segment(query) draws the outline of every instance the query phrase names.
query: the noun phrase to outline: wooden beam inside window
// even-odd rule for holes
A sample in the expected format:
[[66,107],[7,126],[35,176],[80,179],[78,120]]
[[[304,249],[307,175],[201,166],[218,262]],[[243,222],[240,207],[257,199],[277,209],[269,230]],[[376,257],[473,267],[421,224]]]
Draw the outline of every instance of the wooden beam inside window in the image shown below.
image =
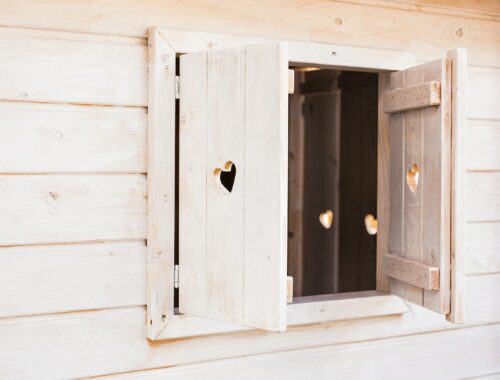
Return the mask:
[[430,81],[421,84],[409,87],[396,89],[396,90],[385,93],[383,97],[383,110],[387,113],[392,113],[415,109],[423,108],[431,106],[438,106],[441,102],[441,90],[440,82],[434,81]]

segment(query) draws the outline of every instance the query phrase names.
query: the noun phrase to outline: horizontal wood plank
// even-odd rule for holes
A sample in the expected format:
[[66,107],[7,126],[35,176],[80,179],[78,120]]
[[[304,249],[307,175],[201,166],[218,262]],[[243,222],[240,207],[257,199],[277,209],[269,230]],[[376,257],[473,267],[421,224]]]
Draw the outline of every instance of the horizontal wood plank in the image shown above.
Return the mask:
[[439,290],[439,284],[440,272],[438,267],[426,265],[421,262],[411,260],[392,254],[385,254],[383,257],[383,273],[390,277],[420,288],[428,290]]
[[38,246],[28,246],[0,248],[0,267],[2,271],[0,278],[0,317],[9,317],[21,315],[39,314],[145,304],[146,290],[145,282],[146,274],[145,241],[68,245]]
[[497,322],[500,321],[500,304],[498,295],[500,292],[500,273],[473,275],[466,276],[465,287],[465,320],[466,324],[477,323],[489,323],[493,321]]
[[[386,339],[374,342],[357,343],[259,355],[167,368],[144,372],[138,372],[105,377],[107,379],[144,380],[187,380],[199,378],[210,380],[230,380],[236,378],[243,380],[261,379],[263,373],[267,379],[279,379],[300,380],[308,378],[324,379],[331,378],[334,373],[336,378],[353,379],[381,378],[390,379],[400,378],[403,372],[405,379],[433,378],[439,367],[439,379],[476,378],[475,375],[500,371],[497,348],[500,335],[500,324],[465,329]],[[462,353],[465,346],[469,355],[463,360],[456,361]]]
[[362,297],[342,298],[337,299],[333,303],[332,300],[316,300],[310,299],[309,302],[295,303],[288,306],[288,311],[287,320],[290,325],[296,325],[335,321],[349,320],[357,318],[377,317],[404,313],[409,311],[409,309],[402,299],[396,296],[387,294]]
[[[145,303],[145,295],[144,270],[145,266],[144,243],[140,242],[115,242],[117,243],[43,246],[28,246],[0,248],[0,267],[5,269],[6,274],[0,280],[0,316],[26,315],[113,307],[131,305],[141,305]],[[500,224],[496,223],[467,224],[466,273],[471,274],[500,272],[500,260],[498,253],[500,246]],[[375,297],[371,314],[363,314],[363,305],[354,299],[343,301],[350,304],[349,308],[342,308],[327,302],[311,304],[311,312],[316,311],[317,319],[307,316],[309,322],[316,322],[345,319],[344,312],[354,313],[356,317],[390,313],[393,300]],[[195,318],[190,318],[188,322],[179,323],[168,328],[168,336],[172,338],[182,336],[192,331],[202,334],[228,331],[228,324],[205,325]],[[288,306],[288,318],[291,324],[302,324],[307,313],[293,304]],[[497,294],[493,291],[484,293],[481,297],[490,297]],[[470,289],[476,282],[469,280],[467,288]],[[471,279],[486,279],[490,276],[478,276]],[[473,290],[468,299],[469,304],[471,296],[477,299]]]
[[500,120],[469,120],[467,124],[467,169],[479,171],[500,171]]
[[96,107],[27,103],[0,103],[0,150],[1,154],[0,165],[0,173],[72,173],[81,172],[103,173],[107,172],[140,173],[146,172],[146,150],[147,114],[145,108],[105,107]]
[[487,374],[485,375],[481,375],[477,377],[474,378],[477,380],[500,380],[500,372],[496,372],[496,373]]
[[417,11],[427,13],[433,13],[445,15],[459,15],[464,18],[476,18],[494,20],[499,20],[500,16],[500,6],[496,0],[482,0],[480,8],[474,0],[463,0],[459,1],[451,0],[351,0],[352,2],[362,4],[369,4],[400,9],[405,9],[409,11]]
[[146,175],[0,175],[0,209],[2,213],[0,220],[0,246],[28,244],[40,244],[105,240],[144,239],[146,235]]
[[465,250],[465,270],[467,274],[500,273],[500,222],[493,222],[489,223],[468,223],[466,227]]
[[[445,55],[447,50],[460,46],[468,49],[471,64],[490,66],[500,66],[500,53],[498,49],[498,23],[492,20],[476,19],[464,17],[463,12],[458,15],[451,11],[443,18],[443,11],[435,13],[416,11],[413,4],[401,10],[401,2],[395,7],[375,7],[372,2],[363,4],[325,0],[318,0],[305,7],[300,0],[287,1],[279,0],[265,6],[255,6],[255,0],[241,0],[235,5],[224,0],[180,1],[171,0],[159,2],[155,0],[127,1],[112,0],[95,4],[91,8],[84,0],[68,0],[54,8],[52,0],[26,0],[22,2],[14,0],[3,0],[0,14],[0,25],[28,27],[128,36],[146,36],[148,28],[154,25],[174,29],[215,31],[243,35],[302,40],[389,49],[402,49],[417,53],[420,60],[430,60]],[[432,30],[432,43],[429,42],[429,30]],[[469,2],[469,7],[478,8],[475,4]]]
[[[460,329],[463,325],[449,324],[443,317],[416,305],[411,305],[413,313],[405,313],[399,316],[345,321],[298,327],[289,327],[287,333],[269,333],[256,330],[235,332],[230,335],[216,335],[151,344],[146,340],[145,307],[136,307],[89,312],[6,319],[0,320],[0,373],[5,379],[58,378],[72,378],[141,370],[225,358],[317,346],[319,340],[324,345],[354,342],[447,329]],[[500,320],[500,303],[495,295],[500,291],[500,275],[485,275],[467,277],[467,324],[488,323]]]
[[392,113],[415,109],[423,108],[431,106],[438,106],[441,101],[441,91],[439,82],[430,81],[417,85],[398,89],[384,93],[382,101],[383,103],[383,110],[387,113]]
[[415,64],[415,54],[412,52],[407,52],[400,50],[390,50],[373,48],[367,47],[361,48],[357,46],[333,45],[324,43],[317,43],[294,41],[289,43],[289,60],[294,65],[305,67],[311,66],[316,67],[323,67],[334,66],[337,68],[355,68],[361,71],[372,71],[401,70]]
[[146,83],[147,70],[146,47],[141,44],[112,43],[105,41],[65,39],[66,35],[62,33],[57,37],[51,34],[44,37],[37,33],[33,35],[19,35],[14,31],[0,29],[0,70],[3,74],[0,78],[0,100],[88,104],[143,106],[147,105]]
[[[307,297],[300,297],[301,300],[287,306],[287,318],[288,330],[295,328],[300,325],[308,325],[328,322],[341,321],[346,322],[353,319],[394,315],[405,313],[410,310],[403,300],[392,295],[374,291]],[[174,317],[158,339],[163,340],[175,339],[242,331],[252,331],[251,329],[237,325],[225,323],[209,319],[180,314]],[[335,299],[335,303],[327,302]]]
[[[469,67],[468,71],[467,90],[468,94],[467,107],[467,115],[468,119],[500,120],[500,108],[498,105],[498,100],[500,97],[500,67],[500,63],[494,65],[498,68],[474,67]],[[469,65],[474,58],[469,53]]]
[[500,221],[500,172],[467,172],[467,202],[466,206],[467,212],[467,222],[483,222]]

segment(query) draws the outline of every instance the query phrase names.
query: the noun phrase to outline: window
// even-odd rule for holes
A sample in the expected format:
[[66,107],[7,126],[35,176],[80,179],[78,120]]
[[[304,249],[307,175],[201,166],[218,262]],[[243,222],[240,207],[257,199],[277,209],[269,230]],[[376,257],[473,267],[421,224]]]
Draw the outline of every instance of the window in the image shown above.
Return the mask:
[[[450,126],[457,121],[450,117],[452,108],[450,58],[401,71],[410,65],[411,55],[406,53],[298,42],[279,42],[229,36],[151,29],[149,38],[148,285],[148,338],[162,339],[227,331],[250,327],[282,332],[289,325],[405,312],[407,308],[399,296],[445,314],[450,313],[450,303],[459,292],[453,292],[450,276],[461,281],[450,258],[451,219],[450,196],[452,156]],[[380,72],[398,71],[392,74],[381,74],[377,99],[380,111],[374,133],[378,135],[378,153],[356,161],[359,167],[352,170],[364,170],[370,158],[376,160],[378,184],[367,189],[376,193],[379,232],[376,251],[372,239],[366,254],[375,256],[364,275],[373,291],[346,293],[339,281],[338,264],[322,275],[322,279],[333,281],[310,292],[311,297],[298,297],[287,306],[287,257],[291,258],[289,225],[288,190],[296,185],[288,178],[289,140],[295,132],[288,116],[294,112],[294,98],[288,99],[290,68],[304,71],[304,67],[321,68],[320,73],[341,79],[340,93],[347,98],[357,79],[376,82]],[[179,315],[174,310],[175,182],[175,133],[176,115],[179,123],[178,237],[179,255]],[[360,238],[354,230],[320,249],[319,256],[338,263],[339,242]],[[332,223],[329,210],[343,216],[341,200],[332,198],[332,206],[326,206],[313,222],[328,230]],[[324,176],[329,167],[318,162],[318,176]],[[302,226],[312,224],[303,207]],[[178,54],[180,58],[179,78],[177,83],[175,65]],[[326,129],[314,138],[321,142],[323,134],[332,132]],[[346,110],[340,114],[356,116],[355,110]],[[389,280],[392,295],[385,292]],[[329,154],[327,145],[322,146],[323,154]],[[342,176],[342,171],[333,171],[332,176]],[[306,212],[319,213],[309,205]],[[375,74],[360,74],[357,70],[368,71]],[[176,92],[180,100],[176,110]],[[378,281],[374,281],[375,263]],[[365,208],[373,208],[373,200]]]
[[376,231],[367,230],[365,223],[376,215],[377,201],[377,141],[378,119],[378,73],[373,73],[326,69],[311,67],[295,67],[295,92],[289,96],[289,160],[288,203],[288,275],[293,277],[294,296],[309,296],[372,290],[376,290]]

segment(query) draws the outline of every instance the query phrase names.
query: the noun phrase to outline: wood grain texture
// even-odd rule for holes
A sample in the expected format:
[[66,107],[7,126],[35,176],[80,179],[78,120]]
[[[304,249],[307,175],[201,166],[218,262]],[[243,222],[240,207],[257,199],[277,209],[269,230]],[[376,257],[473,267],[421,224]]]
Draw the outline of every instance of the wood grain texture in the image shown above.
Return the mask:
[[[187,194],[180,197],[181,232],[180,240],[181,313],[237,324],[244,324],[243,304],[244,270],[244,225],[245,163],[244,153],[245,143],[245,114],[244,107],[246,82],[244,75],[246,66],[245,48],[186,54],[181,59],[181,113],[185,119],[181,126],[181,146],[188,149],[181,154],[180,173],[182,177],[180,192]],[[224,187],[220,179],[221,171],[229,171],[234,164],[236,174],[231,192]],[[193,221],[197,227],[190,229]]]
[[[473,119],[500,120],[500,107],[498,107],[498,100],[500,96],[500,62],[494,68],[486,67],[469,67],[467,75],[467,90],[470,95],[467,98],[467,118]],[[471,65],[473,58],[468,50],[468,64]]]
[[[404,141],[405,123],[404,114],[395,114],[390,116],[388,122],[389,144],[390,150],[388,168],[389,190],[388,205],[390,212],[389,219],[387,249],[387,253],[403,255],[404,248],[403,243],[404,204],[405,194],[404,190],[405,182],[404,153]],[[404,86],[404,72],[391,73],[387,78],[384,90],[398,88]],[[401,296],[405,294],[405,285],[398,281],[393,279],[389,279],[389,288],[392,293]],[[383,255],[378,252],[379,266],[383,274]],[[383,112],[380,106],[378,112]]]
[[466,183],[467,203],[466,217],[468,222],[489,222],[500,221],[500,172],[468,172],[466,176]]
[[[288,61],[285,46],[274,43],[231,49],[212,50],[207,53],[191,53],[182,58],[181,79],[181,146],[189,148],[181,157],[181,193],[187,192],[180,198],[181,228],[180,242],[181,281],[186,289],[181,291],[181,297],[201,293],[202,296],[181,300],[181,309],[189,314],[216,320],[272,330],[284,330],[286,325],[286,218]],[[224,188],[220,179],[221,171],[229,171],[233,165],[236,171],[233,188]],[[203,175],[207,184],[196,187]],[[193,231],[189,227],[194,220],[198,227]],[[193,239],[192,231],[196,234],[197,243],[186,241]],[[182,85],[185,76],[190,78]]]
[[[455,115],[452,110],[452,74],[451,57],[444,60],[436,62],[423,70],[423,81],[429,81],[438,79],[441,84],[441,100],[440,111],[430,108],[423,109],[423,137],[424,153],[421,177],[422,181],[424,210],[422,216],[423,246],[422,257],[424,264],[440,266],[439,293],[423,290],[424,306],[436,311],[447,314],[450,312],[451,286],[451,213],[452,153],[452,127],[453,117],[457,117],[463,123],[465,117],[464,100],[462,88],[456,88],[454,94],[461,105],[459,112]],[[465,278],[462,271],[456,281],[461,281]],[[457,74],[467,69],[462,64]],[[439,220],[440,223],[432,224],[432,220]],[[459,260],[463,257],[459,255]]]
[[[304,155],[305,149],[305,123],[303,111],[305,97],[297,91],[289,97],[289,130],[288,134],[289,144],[288,196],[288,237],[287,274],[292,275],[294,279],[293,286],[294,294],[298,296],[302,295],[304,284],[304,269],[303,265],[304,255],[303,240],[304,242],[304,225],[303,221],[304,203],[304,169],[305,159]],[[305,75],[303,71],[296,70],[295,73],[295,82],[298,88],[303,82]]]
[[[415,63],[415,53],[398,50],[391,50],[341,45],[326,43],[305,42],[284,38],[280,41],[286,41],[289,46],[289,61],[294,66],[309,66],[313,63],[318,66],[329,66],[355,68],[365,71],[382,71],[401,70]],[[264,38],[208,32],[196,32],[184,30],[174,30],[170,29],[167,33],[170,39],[175,40],[174,44],[177,51],[184,52],[197,52],[215,48],[222,49],[238,47],[262,43],[277,42],[276,37]]]
[[498,302],[498,289],[500,285],[500,275],[496,273],[497,274],[473,276],[466,276],[465,285],[465,295],[464,297],[466,301],[465,308],[465,314],[464,319],[466,323],[486,323],[489,321],[496,320],[500,314],[500,306]]
[[62,103],[93,104],[139,106],[145,106],[147,98],[146,91],[146,48],[141,44],[110,43],[103,41],[65,39],[65,34],[43,37],[37,33],[33,35],[18,35],[13,31],[0,29],[0,69],[4,74],[0,80],[0,99],[5,100]]
[[[293,304],[288,306],[288,321],[290,325],[296,325],[338,321],[345,321],[358,318],[379,317],[400,314],[410,311],[409,307],[405,303],[401,298],[393,295],[382,294],[364,297],[360,293],[351,293],[352,298],[344,297],[345,293],[334,295],[326,295],[330,299],[324,300],[320,300],[325,296],[318,296],[302,297],[301,303]],[[377,293],[375,292],[365,292],[368,293]],[[335,296],[339,296],[337,300]],[[330,301],[335,300],[335,302]]]
[[[290,328],[286,333],[275,334],[258,331],[242,331],[227,335],[217,335],[150,344],[146,339],[145,310],[140,307],[0,320],[0,334],[2,341],[0,348],[1,376],[6,379],[57,378],[72,378],[140,370],[197,362],[317,346],[318,340],[327,345],[378,339],[387,337],[450,329],[457,331],[457,325],[450,324],[437,314],[412,304],[412,313],[405,313],[400,316],[354,320],[320,324],[307,327]],[[500,287],[500,275],[467,277],[467,289],[472,290],[466,295],[469,300],[466,320],[470,323],[487,323],[500,320],[500,306],[495,295]],[[75,355],[80,359],[75,361]]]
[[[395,7],[373,6],[372,2],[357,3],[325,0],[318,0],[304,8],[301,0],[280,0],[269,3],[246,0],[230,3],[223,0],[182,1],[129,0],[125,3],[120,0],[95,3],[89,10],[87,1],[71,0],[54,7],[51,0],[22,1],[6,0],[2,3],[0,24],[5,25],[131,36],[146,36],[148,28],[154,25],[175,29],[216,31],[251,36],[266,36],[276,38],[329,42],[344,45],[366,46],[385,49],[401,49],[417,53],[420,60],[429,60],[441,56],[458,45],[468,49],[473,65],[500,66],[498,21],[473,18],[474,12],[467,11],[455,15],[453,10],[423,12],[417,7],[397,2]],[[477,3],[469,0],[466,7],[478,9]],[[433,32],[432,44],[429,39],[431,27]],[[342,20],[339,26],[336,19]]]
[[[455,379],[464,376],[469,377],[481,373],[489,373],[499,371],[497,345],[500,334],[500,325],[475,327],[451,332],[439,332],[407,337],[402,337],[358,344],[350,344],[253,356],[243,358],[222,360],[215,363],[203,363],[162,369],[140,373],[133,373],[107,377],[109,379],[143,380],[152,379],[186,380],[200,377],[211,380],[229,380],[235,378],[245,380],[258,379],[264,372],[268,378],[283,378],[298,380],[310,377],[319,379],[328,378],[333,373],[341,378],[364,379],[368,377],[396,379],[411,366],[411,371],[405,374],[405,378],[415,380],[432,375],[430,368],[441,368],[441,379]],[[472,351],[465,360],[457,362],[456,357],[460,355],[464,345]],[[359,360],[368,356],[371,360]],[[439,347],[439,349],[429,349],[429,347]]]
[[[278,35],[289,38],[306,39],[343,44],[361,44],[392,49],[402,48],[417,52],[419,59],[433,58],[458,45],[469,47],[472,65],[499,66],[498,41],[498,23],[471,21],[479,11],[476,0],[452,4],[454,8],[467,5],[476,12],[463,11],[458,15],[450,11],[430,12],[416,5],[398,3],[396,10],[386,12],[384,8],[327,1],[314,2],[305,7],[297,1],[286,1],[260,6],[251,1],[233,5],[223,1],[215,3],[203,1],[195,6],[191,2],[123,1],[95,2],[89,7],[88,1],[72,0],[54,6],[54,2],[48,0],[19,2],[8,0],[1,3],[0,23],[28,27],[80,30],[85,32],[145,36],[150,25],[155,25],[203,30],[213,30],[265,36]],[[264,349],[287,349],[291,346],[316,345],[318,341],[331,343],[335,339],[353,340],[372,337],[386,326],[387,319],[378,319],[376,324],[366,324],[364,320],[356,324],[344,323],[329,325],[330,329],[298,329],[297,334],[302,338],[286,335],[286,344],[279,341],[283,336],[271,334],[254,340],[245,335],[237,340],[197,340],[195,345],[182,342],[178,345],[147,345],[144,332],[145,314],[143,308],[133,308],[130,315],[119,310],[21,319],[10,321],[7,330],[2,330],[2,347],[7,347],[7,356],[2,356],[0,373],[8,378],[58,377],[64,378],[133,370],[175,364],[182,350],[188,356],[194,351],[201,354],[209,353],[213,347],[223,350],[245,349],[257,354]],[[474,94],[484,94],[484,101],[477,99],[481,108],[473,117],[497,119],[496,87],[491,80],[471,81]],[[498,311],[497,290],[482,286],[480,292],[467,295],[472,302],[484,301],[483,307]],[[436,319],[428,323],[415,316],[408,330],[398,330],[395,334],[403,334],[416,326],[421,330],[435,328]],[[487,234],[480,232],[476,241],[496,253],[498,246],[496,236],[488,241]],[[428,38],[430,24],[434,29],[436,38],[431,42]],[[483,313],[475,305],[468,304],[468,312]],[[492,276],[473,276],[483,284]],[[341,27],[331,22],[337,17],[343,21]],[[474,375],[484,370],[479,360],[479,367]],[[457,35],[458,28],[463,30],[463,38]],[[483,223],[479,228],[484,228],[495,223]],[[426,367],[432,371],[441,363]],[[218,351],[211,358],[224,355]],[[192,360],[205,358],[196,355]],[[466,289],[473,288],[469,281]],[[454,365],[450,373],[459,368]],[[256,342],[248,349],[249,342]]]
[[406,259],[397,255],[389,254],[385,254],[383,258],[384,268],[384,273],[390,277],[411,285],[427,290],[439,290],[439,286],[440,272],[438,267],[429,266],[420,262]]
[[500,222],[493,222],[489,223],[468,223],[465,229],[466,233],[465,242],[465,270],[467,274],[500,273],[500,255],[497,253],[500,252]]
[[19,103],[0,103],[0,151],[2,152],[0,162],[0,173],[142,173],[146,172],[147,117],[145,108],[106,107],[88,107],[61,105],[26,103]]
[[[450,96],[447,88],[450,74],[446,60],[439,60],[408,69],[391,75],[390,89],[411,87],[423,83],[432,81],[441,82],[443,91],[440,107],[411,110],[391,115],[391,182],[390,253],[431,266],[440,268],[439,292],[427,292],[408,284],[403,285],[391,280],[391,291],[411,301],[442,313],[447,313],[449,309],[449,275],[450,261],[449,252],[450,216],[449,199],[450,187],[451,127],[449,117]],[[408,183],[408,171],[416,165],[418,167],[419,181],[413,189]]]
[[38,246],[27,246],[0,248],[0,265],[3,274],[0,278],[0,317],[8,317],[35,314],[56,313],[68,311],[138,305],[144,305],[146,297],[146,249],[143,241],[124,242]]
[[464,323],[465,311],[465,273],[466,211],[463,200],[466,199],[466,166],[467,160],[466,141],[467,131],[466,120],[467,114],[466,103],[467,95],[466,91],[467,79],[467,52],[463,49],[457,49],[447,54],[451,64],[451,80],[450,84],[451,94],[451,136],[452,140],[451,155],[451,229],[450,256],[451,260],[450,267],[450,290],[451,294],[450,311],[447,319],[455,323]]
[[148,165],[147,187],[148,191],[147,212],[147,286],[148,338],[154,339],[159,335],[173,315],[174,300],[173,287],[174,271],[175,177],[175,117],[175,96],[176,82],[175,71],[176,57],[175,52],[164,37],[157,29],[153,28],[149,32],[148,45]]
[[0,176],[0,207],[2,214],[0,221],[0,246],[12,245],[62,243],[107,240],[144,239],[146,235],[146,179],[144,175],[8,175]]
[[441,83],[436,81],[429,81],[416,85],[398,89],[384,93],[382,100],[384,112],[392,113],[434,106],[438,106],[441,101]]
[[[377,267],[376,280],[376,289],[380,291],[389,291],[389,278],[383,273],[383,255],[389,252],[390,228],[390,219],[391,215],[390,202],[392,184],[391,179],[391,167],[392,163],[391,159],[391,136],[390,115],[382,111],[383,104],[378,101],[378,123],[377,162],[377,218],[378,222],[377,227],[377,245],[376,249],[377,253],[376,262]],[[378,95],[380,100],[382,95],[390,85],[390,74],[379,74],[379,78]]]
[[[403,152],[403,200],[403,223],[402,227],[403,233],[403,256],[411,260],[418,261],[423,261],[423,233],[424,193],[423,184],[429,182],[425,179],[423,182],[421,173],[420,178],[414,192],[408,184],[408,171],[416,164],[421,170],[424,163],[424,152],[426,148],[424,145],[424,135],[423,110],[419,109],[415,109],[403,113],[404,123],[404,144],[402,148]],[[404,86],[412,86],[423,82],[423,69],[420,64],[419,66],[414,66],[404,71]],[[404,299],[422,305],[424,302],[422,289],[409,284],[404,284]]]
[[181,55],[180,68],[181,76],[180,87],[179,132],[179,276],[180,283],[179,290],[179,311],[184,314],[206,316],[207,306],[207,293],[199,290],[204,288],[207,280],[207,256],[206,252],[207,246],[207,173],[211,170],[207,167],[208,85],[208,53],[202,53]]
[[263,45],[254,45],[246,48],[245,137],[245,236],[244,287],[244,317],[245,325],[276,331],[285,331],[287,325],[286,316],[287,224],[288,165],[288,46],[284,43],[271,43]]
[[[142,242],[117,242],[113,243],[70,245],[61,245],[38,247],[34,246],[12,247],[0,249],[0,261],[6,270],[2,280],[0,303],[6,316],[105,308],[128,305],[141,305],[145,303],[145,248]],[[500,273],[500,262],[498,258],[499,228],[498,224],[468,224],[465,265],[467,274]],[[490,301],[484,301],[485,308],[496,304],[494,286],[481,290],[480,286],[470,285],[479,281],[480,285],[492,276],[473,276],[467,280],[468,312],[474,312],[474,300],[484,299],[489,297]],[[213,323],[200,330],[190,326],[199,324],[196,318],[184,319],[182,323],[176,322],[168,327],[168,337],[173,338],[198,331],[203,334],[227,331],[229,325]],[[337,306],[328,304],[328,310],[338,310]],[[289,324],[294,324],[294,318],[289,315]],[[45,272],[39,270],[47,265]],[[11,281],[14,275],[18,282]],[[334,318],[339,318],[336,311]],[[484,294],[477,296],[483,290]]]
[[466,152],[464,152],[467,161],[466,166],[467,170],[474,171],[500,171],[500,120],[469,120],[467,123],[467,130],[465,143],[466,145]]
[[[482,0],[478,2],[467,0],[380,0],[373,0],[369,4],[400,9],[405,9],[409,11],[447,15],[451,14],[466,18],[472,18],[494,20],[498,20],[500,16],[500,8],[498,4],[495,0]],[[361,4],[365,4],[367,0],[353,0],[352,2]]]
[[295,41],[289,41],[289,60],[294,65],[307,67],[314,63],[314,67],[326,67],[333,66],[337,69],[345,68],[356,69],[360,71],[370,71],[372,72],[401,70],[414,63],[415,57],[412,52],[365,48],[362,49],[356,46],[347,46]]
[[[205,263],[206,283],[196,291],[206,293],[206,318],[243,325],[244,319],[245,256],[246,252],[245,245],[246,226],[245,222],[246,170],[245,150],[248,149],[245,137],[245,91],[247,84],[245,76],[246,67],[245,48],[214,51],[208,53],[207,93],[197,93],[197,97],[205,97],[207,102],[206,163],[202,162],[204,158],[197,155],[196,165],[206,166],[206,208],[207,218],[205,222],[206,234]],[[224,166],[231,161],[236,168],[236,174],[231,193],[223,187],[219,177],[214,174],[216,169],[225,170],[232,169]],[[184,211],[189,219],[193,211],[193,205],[186,204],[180,212]],[[192,114],[203,110],[194,109],[196,103],[190,106]],[[191,75],[188,71],[180,75]],[[202,193],[203,187],[196,190]],[[204,117],[202,112],[198,117]],[[185,99],[186,103],[192,99]],[[188,186],[195,185],[189,182]]]

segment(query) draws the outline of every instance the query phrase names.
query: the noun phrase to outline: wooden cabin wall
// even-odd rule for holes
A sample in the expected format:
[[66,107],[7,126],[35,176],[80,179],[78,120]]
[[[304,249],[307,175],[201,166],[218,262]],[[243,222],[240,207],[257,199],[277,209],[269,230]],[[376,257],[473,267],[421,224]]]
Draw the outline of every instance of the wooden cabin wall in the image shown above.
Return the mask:
[[[121,378],[197,379],[252,378],[263,376],[293,379],[314,377],[364,378],[376,375],[394,378],[440,377],[445,378],[484,376],[500,373],[500,101],[500,4],[494,0],[406,0],[358,0],[342,1],[322,0],[230,1],[220,0],[109,0],[103,1],[3,0],[0,6],[0,245],[0,379],[64,378],[115,375]],[[451,325],[440,317],[417,306],[404,315],[290,328],[285,334],[250,331],[149,344],[145,333],[146,139],[146,30],[151,26],[242,34],[267,37],[318,41],[416,52],[419,62],[440,57],[454,47],[468,47],[469,56],[467,208],[466,325]]]

